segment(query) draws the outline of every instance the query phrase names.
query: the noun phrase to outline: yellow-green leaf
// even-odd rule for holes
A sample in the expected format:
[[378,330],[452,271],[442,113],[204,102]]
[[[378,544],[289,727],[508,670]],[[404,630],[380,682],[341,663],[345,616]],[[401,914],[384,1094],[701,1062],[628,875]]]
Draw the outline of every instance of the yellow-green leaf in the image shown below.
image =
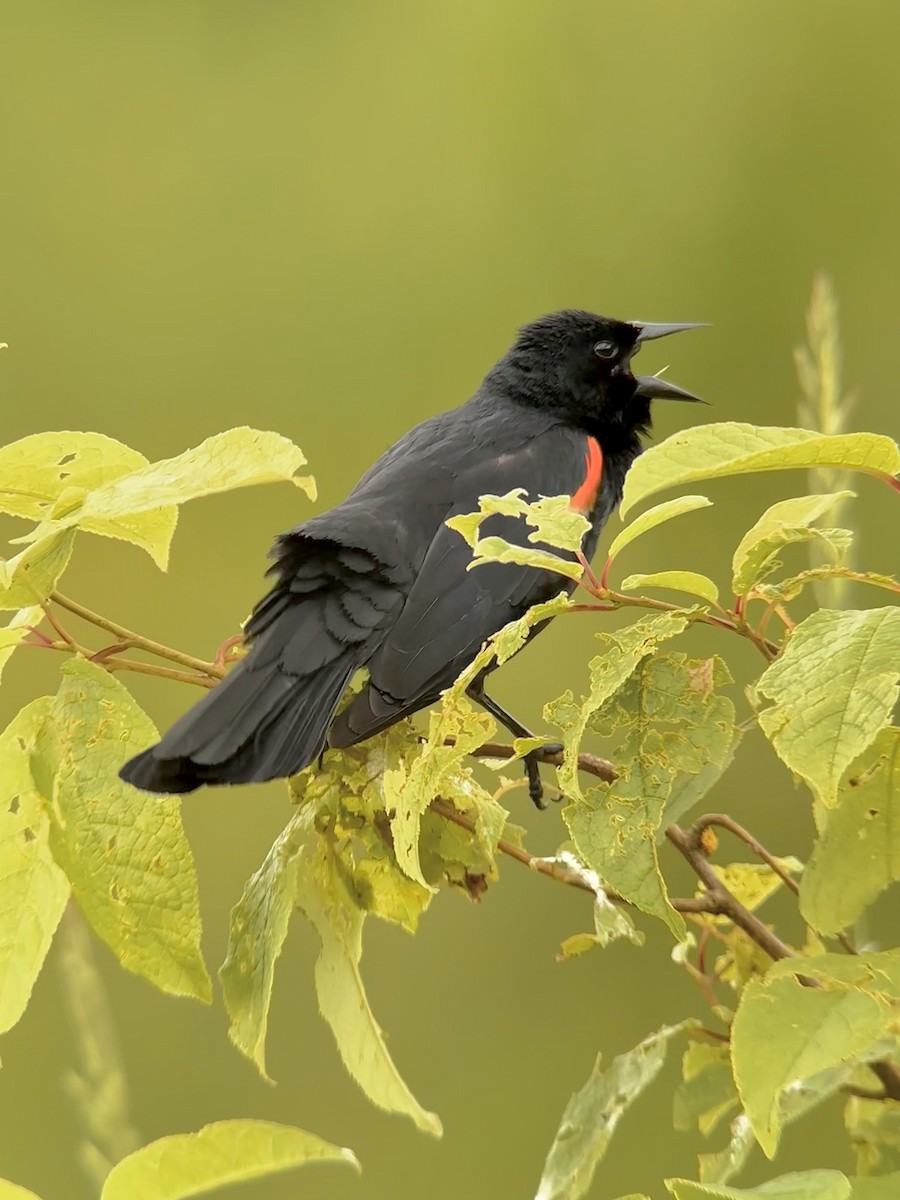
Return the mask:
[[707,497],[698,495],[688,495],[655,505],[638,516],[615,537],[608,550],[607,557],[609,561],[614,560],[623,549],[645,533],[675,517],[705,507],[711,506],[712,502]]
[[759,714],[760,725],[789,769],[806,780],[817,798],[829,808],[836,804],[838,783],[849,765],[872,743],[889,718],[900,689],[900,608],[884,608],[861,611],[817,611],[795,628],[782,655],[768,667],[756,687],[775,703]]
[[698,426],[679,432],[640,455],[627,474],[621,511],[623,516],[642,500],[663,489],[700,480],[778,469],[832,467],[891,477],[900,472],[900,447],[888,436],[865,433],[826,435],[803,429],[757,426],[741,423],[727,422]]
[[5,627],[0,628],[0,677],[3,670],[16,647],[29,636],[29,626],[37,626],[43,618],[43,609],[39,606],[31,606],[23,608],[16,612]]
[[66,491],[72,496],[81,495],[146,466],[149,461],[137,451],[103,434],[64,431],[39,433],[0,447],[0,511],[38,521],[47,520],[54,505]]
[[718,589],[715,583],[706,576],[690,571],[673,570],[647,574],[634,574],[626,577],[621,586],[621,590],[626,592],[640,590],[647,587],[669,589],[694,595],[714,604],[718,601]]
[[333,1145],[310,1133],[298,1128],[258,1120],[224,1120],[205,1126],[196,1133],[171,1135],[155,1141],[126,1157],[113,1168],[104,1185],[100,1200],[184,1200],[230,1183],[265,1177],[315,1161],[343,1162],[358,1168],[359,1164],[350,1150]]
[[296,474],[306,460],[301,450],[279,434],[241,427],[211,436],[198,446],[172,458],[145,465],[90,491],[66,513],[54,513],[52,527],[79,526],[93,532],[129,540],[147,550],[160,567],[165,569],[177,517],[177,506],[195,498],[247,486],[280,481],[292,481],[314,499],[315,485],[311,477]]
[[696,1182],[680,1179],[666,1179],[666,1186],[676,1200],[851,1200],[851,1183],[840,1171],[820,1169],[787,1174],[752,1188],[740,1188]]
[[802,496],[778,502],[767,509],[741,540],[734,553],[732,563],[733,578],[732,585],[735,595],[743,595],[772,569],[772,559],[779,550],[791,543],[821,539],[828,533],[838,532],[814,529],[814,523],[831,507],[855,496],[854,492],[845,490],[832,493]]
[[894,1179],[900,1172],[900,1105],[856,1096],[850,1098],[845,1108],[844,1123],[856,1156],[856,1168],[860,1175],[886,1177],[889,1171]]
[[560,787],[569,798],[578,799],[582,794],[578,773],[578,755],[581,742],[591,716],[624,686],[644,658],[654,653],[661,643],[683,632],[690,623],[690,615],[669,612],[643,617],[630,626],[613,634],[597,635],[605,650],[590,662],[590,689],[588,695],[579,707],[577,716],[564,730],[564,761],[558,772]]
[[625,1112],[662,1070],[670,1040],[698,1023],[687,1021],[675,1026],[665,1026],[613,1061],[605,1072],[598,1056],[588,1080],[581,1090],[573,1095],[565,1108],[559,1128],[545,1162],[536,1200],[578,1200],[587,1193],[597,1166],[605,1154],[618,1124]]
[[37,1194],[25,1188],[6,1180],[0,1180],[0,1200],[40,1200]]
[[302,829],[298,817],[294,816],[274,843],[260,868],[248,880],[241,898],[231,912],[227,954],[220,971],[224,1003],[230,1018],[229,1038],[258,1068],[263,1077],[268,1079],[265,1062],[265,1043],[275,966],[282,949],[295,902],[297,871],[296,861],[302,838]]
[[548,570],[572,579],[580,579],[583,571],[579,563],[567,560],[549,551],[528,547],[514,545],[499,537],[492,536],[478,540],[476,547],[476,555],[468,565],[467,570],[490,562],[510,563],[532,567],[536,569]]
[[422,1108],[400,1076],[388,1052],[381,1031],[370,1008],[359,971],[362,948],[362,931],[365,915],[348,888],[346,877],[329,836],[318,834],[313,827],[315,815],[310,805],[297,815],[306,840],[298,859],[297,902],[320,936],[321,949],[314,972],[320,1011],[333,1031],[344,1066],[374,1104],[388,1111],[408,1115],[421,1130],[440,1136],[442,1126],[437,1115]]
[[[733,862],[723,866],[710,864],[711,869],[733,896],[748,910],[754,911],[781,887],[783,882],[780,876],[766,864]],[[799,860],[792,856],[774,859],[788,873],[800,873],[803,868]],[[717,918],[723,922],[728,918]]]
[[35,605],[36,601],[44,601],[53,590],[68,565],[71,556],[75,533],[73,529],[49,535],[31,544],[13,558],[5,560],[0,559],[0,610],[19,609]]
[[30,759],[37,736],[51,709],[53,700],[46,696],[27,705],[0,736],[0,1032],[5,1032],[19,1020],[28,1002],[71,891],[65,876],[54,861],[49,848],[49,820],[31,774]]
[[[730,700],[714,692],[713,685],[728,676],[719,662],[698,665],[686,662],[683,655],[658,653],[632,668],[633,676],[586,716],[592,726],[607,737],[623,726],[627,731],[621,743],[611,752],[620,772],[617,779],[576,795],[562,814],[580,856],[598,874],[604,885],[641,909],[666,923],[676,938],[684,938],[684,919],[670,907],[665,881],[660,873],[655,835],[676,786],[685,777],[697,778],[712,763],[724,767],[734,741],[734,707]],[[571,729],[577,728],[586,717],[577,708],[567,719],[559,718],[567,747]],[[559,702],[551,707],[551,714],[560,712]],[[566,796],[574,795],[565,784]]]
[[182,827],[179,801],[170,797],[150,798],[120,780],[117,773],[126,757],[157,739],[156,729],[128,692],[113,676],[94,663],[72,658],[62,668],[64,678],[37,743],[34,765],[36,784],[50,803],[50,844],[54,857],[66,873],[86,918],[127,969],[141,975],[165,991],[210,1000],[212,987],[200,951],[201,929],[194,862]]
[[[731,1043],[733,1072],[745,1111],[763,1151],[771,1159],[777,1147],[783,1120],[781,1100],[786,1091],[827,1070],[862,1060],[889,1030],[897,1014],[884,995],[835,978],[814,967],[815,960],[806,958],[776,963],[765,977],[751,979],[745,986],[732,1026]],[[816,988],[803,987],[795,974],[813,974],[828,985]],[[865,964],[855,964],[857,971],[866,972]],[[763,1044],[767,1053],[759,1053]]]
[[850,768],[839,787],[836,808],[828,814],[826,827],[820,835],[800,886],[800,907],[805,920],[822,934],[830,935],[852,925],[872,901],[892,883],[900,880],[900,728],[890,727],[881,731],[872,745]]

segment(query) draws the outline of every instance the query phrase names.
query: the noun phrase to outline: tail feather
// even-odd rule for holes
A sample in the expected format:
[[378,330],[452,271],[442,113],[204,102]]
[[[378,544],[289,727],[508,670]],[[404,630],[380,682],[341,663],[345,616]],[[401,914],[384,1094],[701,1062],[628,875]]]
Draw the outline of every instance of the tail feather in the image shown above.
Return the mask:
[[184,716],[160,742],[124,764],[120,774],[124,780],[149,792],[187,793],[203,785],[259,782],[296,773],[314,761],[324,746],[327,729],[342,694],[357,665],[357,655],[344,654],[312,675],[291,678],[274,669],[256,673],[239,664],[228,677]]

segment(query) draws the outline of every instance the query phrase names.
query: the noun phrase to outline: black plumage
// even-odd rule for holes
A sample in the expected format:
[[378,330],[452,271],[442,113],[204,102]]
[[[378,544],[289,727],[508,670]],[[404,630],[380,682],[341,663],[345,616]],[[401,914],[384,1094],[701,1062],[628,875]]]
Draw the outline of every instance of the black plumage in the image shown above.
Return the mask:
[[[546,316],[527,326],[465,405],[422,422],[375,462],[343,503],[277,538],[273,588],[257,605],[245,631],[250,653],[155,745],[125,764],[121,777],[151,792],[188,792],[201,785],[260,781],[293,774],[313,762],[325,746],[349,747],[437,700],[492,634],[562,588],[559,574],[511,564],[489,564],[467,572],[472,550],[445,522],[449,516],[476,511],[480,495],[524,487],[530,499],[567,493],[592,523],[582,551],[591,556],[603,525],[619,500],[626,472],[641,448],[640,435],[649,429],[652,397],[697,398],[673,385],[632,374],[631,359],[643,341],[689,327],[615,321],[584,312],[568,311]],[[513,518],[491,517],[482,530],[524,545],[529,529]],[[366,666],[370,680],[335,719],[336,708],[353,673]],[[481,679],[472,693],[519,734],[524,728],[485,696]],[[527,763],[533,799],[541,800],[536,764]]]

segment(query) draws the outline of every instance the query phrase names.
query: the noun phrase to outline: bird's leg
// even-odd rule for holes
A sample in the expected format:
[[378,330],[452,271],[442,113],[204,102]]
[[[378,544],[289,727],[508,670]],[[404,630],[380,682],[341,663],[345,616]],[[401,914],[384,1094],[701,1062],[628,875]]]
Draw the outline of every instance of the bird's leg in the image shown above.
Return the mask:
[[[518,721],[494,700],[486,694],[482,681],[478,680],[467,688],[467,694],[490,713],[515,737],[528,738],[535,736],[530,730]],[[522,757],[528,784],[530,798],[538,809],[545,809],[547,806],[543,798],[543,789],[539,771],[539,763],[533,750]],[[545,752],[563,751],[562,745],[549,745],[543,748]]]

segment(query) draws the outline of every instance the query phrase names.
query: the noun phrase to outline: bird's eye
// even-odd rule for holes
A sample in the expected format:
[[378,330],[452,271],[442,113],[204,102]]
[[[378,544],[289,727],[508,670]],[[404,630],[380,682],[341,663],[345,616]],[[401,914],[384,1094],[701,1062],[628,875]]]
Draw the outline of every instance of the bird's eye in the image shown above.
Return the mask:
[[602,340],[595,344],[593,348],[594,352],[599,358],[606,359],[611,359],[616,356],[618,349],[616,343],[611,340]]

